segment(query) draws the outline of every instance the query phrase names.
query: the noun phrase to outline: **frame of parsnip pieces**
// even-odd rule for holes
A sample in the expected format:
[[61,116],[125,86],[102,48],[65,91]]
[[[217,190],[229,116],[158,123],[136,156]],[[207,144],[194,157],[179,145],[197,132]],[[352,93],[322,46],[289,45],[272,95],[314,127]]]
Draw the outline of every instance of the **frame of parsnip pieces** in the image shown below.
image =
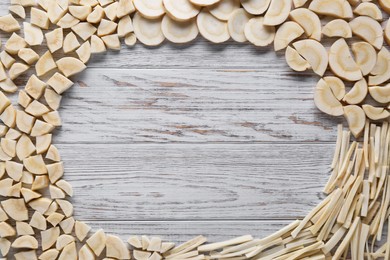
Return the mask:
[[[390,259],[390,231],[383,232],[389,220],[390,182],[389,176],[390,136],[389,117],[390,85],[386,85],[390,78],[390,54],[384,42],[390,40],[390,24],[383,20],[390,11],[390,0],[179,0],[23,0],[11,0],[10,14],[0,17],[0,30],[10,35],[0,53],[0,193],[1,197],[0,218],[0,254],[13,259],[118,259],[275,259]],[[52,131],[62,123],[59,114],[61,95],[74,84],[69,78],[83,71],[92,54],[121,48],[121,39],[130,47],[138,41],[146,45],[158,45],[165,40],[178,44],[193,41],[199,34],[211,42],[219,43],[232,39],[239,42],[248,42],[260,47],[274,44],[275,51],[285,51],[287,64],[295,71],[311,70],[321,77],[314,91],[314,101],[320,111],[335,116],[343,116],[348,120],[349,131],[339,126],[334,158],[331,164],[332,173],[324,190],[327,197],[302,220],[297,220],[271,235],[261,239],[246,235],[226,241],[208,244],[205,236],[199,236],[181,245],[161,241],[159,237],[133,236],[126,242],[101,230],[91,232],[88,225],[73,218],[73,206],[66,198],[73,195],[71,184],[62,179],[64,168],[58,150],[52,142]],[[33,66],[35,70],[21,90],[12,82]],[[13,105],[6,95],[18,91],[18,105]],[[40,55],[34,51],[34,46],[43,44],[49,49]],[[322,38],[334,39],[328,51],[322,44]],[[353,86],[347,93],[345,83],[352,82]],[[52,53],[61,53],[61,58],[54,60]],[[332,75],[324,76],[325,71],[331,71]],[[15,17],[23,19],[22,25]],[[352,143],[351,134],[356,138]]]

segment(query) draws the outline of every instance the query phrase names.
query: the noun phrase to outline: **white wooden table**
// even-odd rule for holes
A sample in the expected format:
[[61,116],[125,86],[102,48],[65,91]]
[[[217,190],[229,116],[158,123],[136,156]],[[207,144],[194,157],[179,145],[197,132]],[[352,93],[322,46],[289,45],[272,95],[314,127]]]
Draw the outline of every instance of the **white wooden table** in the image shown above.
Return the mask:
[[[161,235],[164,239],[180,242],[199,234],[207,235],[211,242],[249,233],[256,236],[263,236],[276,230],[292,220],[305,215],[323,196],[321,191],[328,177],[338,121],[323,114],[316,109],[312,97],[317,78],[310,72],[298,74],[288,69],[282,53],[275,54],[270,47],[263,49],[231,42],[220,45],[214,45],[199,39],[189,45],[179,46],[166,43],[157,48],[148,48],[141,45],[93,57],[87,70],[80,76],[72,79],[78,83],[64,96],[61,112],[63,127],[55,134],[54,143],[58,145],[65,164],[65,178],[74,186],[75,194],[73,200],[76,218],[87,222],[96,229],[102,227],[108,232],[117,234],[125,239],[134,234]],[[1,3],[0,7],[5,14],[8,3]]]

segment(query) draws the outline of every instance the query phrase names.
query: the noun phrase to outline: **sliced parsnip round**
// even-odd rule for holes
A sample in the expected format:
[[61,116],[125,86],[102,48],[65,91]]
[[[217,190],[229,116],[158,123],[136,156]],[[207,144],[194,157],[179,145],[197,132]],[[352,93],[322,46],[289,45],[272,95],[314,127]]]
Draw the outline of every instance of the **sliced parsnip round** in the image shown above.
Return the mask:
[[361,107],[354,105],[350,105],[343,107],[344,111],[344,115],[347,120],[351,133],[357,138],[360,136],[365,126],[366,121],[366,117],[365,113]]
[[358,14],[360,16],[367,16],[379,21],[382,21],[383,18],[382,13],[378,6],[376,4],[369,2],[364,2],[362,3],[361,3],[355,8],[353,12],[356,14]]
[[294,10],[290,12],[290,18],[297,23],[304,29],[305,33],[309,38],[314,39],[318,41],[321,41],[321,22],[317,14],[305,8],[300,8]]
[[263,17],[254,17],[256,18],[251,18],[245,26],[245,30],[244,31],[245,35],[249,42],[250,42],[256,46],[266,46],[270,44],[274,41],[275,35],[275,27],[271,26],[267,26],[264,24],[265,18]]
[[171,17],[173,19],[180,21],[185,21],[195,17],[200,11],[200,7],[192,4],[189,0],[163,0],[164,6],[166,10],[166,11]]
[[223,0],[209,7],[208,9],[211,14],[217,18],[224,21],[227,21],[232,13],[236,10],[240,8],[240,1],[238,0]]
[[294,40],[302,35],[304,32],[303,28],[298,24],[297,23],[292,21],[288,21],[281,25],[278,29],[275,35],[274,46],[274,50],[277,51],[284,49]]
[[351,6],[348,1],[344,0],[314,0],[309,4],[309,9],[317,13],[318,14],[332,16],[334,17],[347,19],[353,17],[353,14]]
[[377,86],[369,87],[369,92],[372,98],[378,102],[381,103],[386,104],[390,102],[390,84],[385,85],[387,86]]
[[24,235],[19,237],[12,243],[11,247],[14,248],[20,248],[33,249],[37,249],[38,247],[38,243],[37,239],[30,235]]
[[109,235],[107,235],[106,244],[106,255],[107,257],[111,257],[117,259],[130,259],[130,252],[127,248],[126,244],[119,238],[115,236]]
[[163,0],[147,0],[149,1],[141,0],[133,0],[133,3],[138,12],[143,16],[150,19],[153,19],[161,17],[165,12],[165,9],[163,4]]
[[85,21],[90,13],[92,12],[92,7],[90,6],[83,6],[71,5],[73,6],[69,6],[69,11],[71,15],[78,19],[82,21]]
[[357,42],[352,44],[352,51],[354,55],[356,62],[362,72],[364,76],[368,75],[373,69],[376,63],[377,59],[377,54],[374,47],[370,44],[366,42]]
[[390,19],[389,19],[386,24],[384,31],[384,37],[388,45],[390,45],[390,22],[389,22],[390,20]]
[[128,34],[125,38],[125,43],[127,46],[131,46],[130,47],[135,45],[137,41],[137,39],[134,33],[132,33]]
[[196,23],[197,22],[193,19],[188,21],[182,22],[176,21],[171,19],[169,15],[165,15],[162,21],[162,31],[165,37],[170,41],[174,43],[185,43],[189,42],[193,40],[197,37],[198,33],[199,32]]
[[340,78],[332,76],[329,76],[322,78],[331,89],[334,95],[338,100],[342,100],[344,97],[346,92],[345,89],[345,85],[343,81]]
[[299,54],[296,50],[289,46],[287,46],[286,53],[285,52],[286,60],[287,64],[291,67],[290,68],[296,71],[304,71],[310,68],[311,67],[309,63],[302,57]]
[[272,0],[268,9],[264,17],[264,24],[270,26],[274,26],[282,24],[289,16],[292,6],[292,1],[290,0]]
[[260,15],[266,12],[271,2],[271,0],[241,0],[241,4],[245,10],[249,13],[253,15]]
[[227,22],[221,21],[216,18],[208,12],[206,11],[201,11],[197,17],[197,24],[200,34],[206,39],[210,41],[215,43],[219,43],[227,41],[230,37],[228,30]]
[[366,104],[362,106],[362,107],[367,117],[371,119],[372,120],[381,120],[386,119],[390,117],[390,112],[384,108],[382,107],[375,107],[371,105]]
[[165,37],[161,29],[162,18],[154,19],[147,19],[143,17],[137,12],[134,17],[133,20],[134,32],[138,40],[142,43],[149,46],[156,46],[160,44],[164,41]]
[[355,81],[360,80],[363,76],[361,71],[359,67],[354,60],[350,51],[348,45],[345,40],[341,38],[334,43],[331,47],[329,53],[329,63],[330,67],[335,74],[341,78],[351,81]]
[[362,102],[365,98],[366,97],[368,92],[368,88],[366,80],[364,78],[355,83],[351,90],[344,96],[343,101],[349,104],[358,104]]
[[334,116],[340,116],[344,114],[343,107],[339,100],[337,100],[337,99],[330,88],[327,84],[323,79],[320,79],[316,87],[314,97],[314,101],[318,109],[327,114]]
[[370,71],[371,76],[369,76],[369,84],[370,86],[379,85],[385,82],[389,79],[390,79],[390,53],[385,46],[379,52],[377,56],[377,61],[374,67],[371,72]]
[[324,74],[328,66],[328,54],[326,50],[323,45],[316,41],[311,39],[305,39],[307,40],[303,40],[293,43],[294,47],[303,58],[306,59],[315,73],[321,76]]
[[91,249],[92,249],[95,254],[95,255],[100,256],[106,245],[106,236],[103,230],[101,229],[100,229],[88,239],[87,240],[86,242]]
[[372,18],[365,16],[360,16],[355,18],[351,21],[349,23],[353,33],[354,34],[358,36],[372,45],[377,49],[381,49],[383,45],[383,30],[381,26],[377,21]]
[[193,4],[199,6],[208,6],[212,5],[221,1],[222,0],[188,0]]
[[41,29],[38,27],[26,22],[23,23],[24,31],[24,38],[27,43],[31,46],[41,45],[43,41],[44,37],[44,36]]
[[243,8],[242,8],[235,10],[230,16],[228,22],[228,29],[229,33],[233,40],[237,42],[246,42],[247,40],[244,30],[245,30],[245,26],[252,17],[251,15],[246,12]]
[[63,58],[62,58],[56,62],[59,70],[67,77],[69,77],[76,74],[81,72],[86,69],[86,65],[84,63],[77,59],[72,57],[65,57]]
[[322,28],[322,32],[325,36],[330,37],[334,37],[351,38],[352,36],[352,31],[349,25],[345,20],[340,19],[336,19],[329,22]]

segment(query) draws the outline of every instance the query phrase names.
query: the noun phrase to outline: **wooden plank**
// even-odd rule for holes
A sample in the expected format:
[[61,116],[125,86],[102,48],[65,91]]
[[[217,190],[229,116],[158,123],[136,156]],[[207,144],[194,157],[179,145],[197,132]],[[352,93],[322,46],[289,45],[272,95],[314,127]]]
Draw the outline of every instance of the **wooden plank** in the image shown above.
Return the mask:
[[272,144],[128,144],[76,144],[58,145],[65,163],[65,178],[74,186],[75,194],[73,200],[76,216],[88,220],[229,220],[244,219],[249,220],[270,219],[289,219],[303,216],[323,198],[321,191],[327,179],[334,145],[328,144],[292,144],[288,145]]
[[104,228],[105,232],[117,235],[125,241],[131,236],[136,235],[161,236],[166,241],[178,243],[184,242],[198,235],[203,235],[207,237],[209,242],[223,241],[232,238],[246,234],[250,234],[256,237],[264,237],[289,224],[291,221],[281,220],[283,221],[91,221],[87,222],[93,229]]
[[344,118],[336,118],[328,116],[316,109],[313,100],[313,79],[300,79],[278,74],[271,74],[266,71],[256,70],[238,71],[232,70],[123,70],[89,69],[74,81],[78,82],[64,97],[61,112],[64,124],[56,137],[56,142],[64,143],[141,142],[255,142],[270,141],[293,142],[334,141],[336,137],[336,122],[341,122]]

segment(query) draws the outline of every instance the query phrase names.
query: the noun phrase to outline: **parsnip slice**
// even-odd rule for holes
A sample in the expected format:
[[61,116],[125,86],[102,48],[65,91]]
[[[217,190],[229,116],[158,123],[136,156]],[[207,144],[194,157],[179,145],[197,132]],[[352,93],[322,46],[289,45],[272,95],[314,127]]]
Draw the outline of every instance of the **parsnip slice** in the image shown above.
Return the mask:
[[86,22],[82,22],[70,28],[79,36],[79,37],[85,41],[89,39],[92,35],[94,35],[97,30],[98,29],[94,26]]
[[31,21],[30,19],[31,24],[41,28],[42,29],[48,29],[50,24],[50,21],[48,16],[46,12],[34,7],[32,8],[31,9]]
[[368,91],[368,88],[366,80],[363,78],[354,84],[353,88],[347,93],[343,99],[343,101],[347,102],[349,104],[358,104],[362,102],[367,95]]
[[171,19],[168,15],[165,15],[162,21],[161,28],[164,35],[168,40],[174,43],[186,43],[191,41],[195,39],[197,36],[199,32],[196,23],[197,22],[193,19],[188,21],[182,22],[175,21]]
[[20,5],[10,5],[12,6],[8,6],[10,7],[8,8],[10,12],[18,16],[23,19],[27,18],[26,17],[26,15],[24,7]]
[[348,19],[353,17],[353,14],[351,6],[348,1],[344,0],[314,0],[309,4],[309,9],[317,13],[318,14],[331,16],[339,18]]
[[44,251],[52,247],[56,242],[56,241],[60,234],[60,230],[59,227],[54,227],[44,231],[41,231],[42,245],[42,250]]
[[354,60],[350,51],[348,45],[345,40],[341,38],[334,43],[331,47],[329,53],[329,63],[330,67],[335,74],[341,78],[351,81],[356,81],[362,79],[363,75],[360,69]]
[[75,51],[79,46],[80,48],[80,44],[76,36],[72,31],[65,36],[63,44],[63,50],[65,54],[68,53]]
[[164,6],[163,4],[163,0],[152,0],[148,1],[138,0],[133,0],[133,3],[137,11],[143,15],[145,17],[149,19],[155,19],[161,17],[165,12]]
[[390,79],[390,53],[385,46],[379,52],[377,58],[376,63],[374,67],[370,73],[373,75],[369,76],[369,80],[368,82],[370,86],[379,85],[385,82],[389,79]]
[[29,65],[31,65],[36,62],[39,58],[39,55],[33,50],[29,48],[23,48],[19,50],[18,54],[19,58],[20,58]]
[[382,107],[375,107],[371,105],[366,104],[362,106],[362,107],[368,118],[369,118],[372,120],[381,120],[390,117],[390,112],[385,109]]
[[209,12],[218,19],[226,22],[234,11],[240,8],[240,1],[238,0],[225,0],[217,3],[213,5],[208,8]]
[[323,45],[316,41],[315,40],[307,39],[308,40],[303,40],[293,43],[294,47],[303,58],[308,61],[312,68],[315,73],[321,76],[324,74],[328,66],[328,54],[326,50]]
[[130,14],[134,12],[135,10],[135,8],[132,1],[123,0],[119,0],[117,7],[117,14],[116,14],[118,18],[121,18]]
[[164,8],[166,9],[166,13],[170,15],[172,19],[174,19],[178,21],[186,21],[191,19],[197,16],[200,11],[200,7],[192,4],[189,0],[163,0]]
[[250,42],[256,46],[266,46],[270,44],[274,41],[275,35],[275,27],[271,26],[268,26],[264,24],[265,19],[262,17],[254,17],[256,18],[251,18],[245,26],[245,30],[244,31],[245,35],[249,42]]
[[369,87],[369,92],[372,98],[374,98],[377,102],[386,104],[390,102],[390,84],[385,85],[387,86],[379,86]]
[[348,122],[349,128],[354,136],[357,138],[360,136],[364,128],[366,120],[366,116],[365,113],[361,107],[354,105],[348,105],[343,108],[344,110],[344,115]]
[[24,33],[24,38],[27,43],[31,46],[34,46],[41,45],[43,41],[44,37],[42,30],[38,27],[29,23],[25,22],[23,23]]
[[364,76],[368,75],[373,69],[375,65],[377,60],[377,56],[376,52],[374,48],[371,44],[364,42],[355,42],[357,43],[353,43],[351,47],[357,64],[362,72]]
[[378,50],[382,48],[383,44],[383,30],[380,24],[375,20],[369,17],[365,16],[360,16],[355,18],[349,23],[353,33],[354,34],[358,36],[372,45]]
[[160,44],[164,41],[165,37],[161,29],[162,18],[154,19],[147,19],[143,18],[137,11],[133,19],[134,32],[138,40],[142,43],[146,45],[152,46],[156,46]]
[[344,97],[346,92],[345,91],[345,85],[343,81],[340,78],[332,76],[327,76],[329,77],[324,77],[323,79],[326,83],[331,89],[333,93],[338,100],[342,100]]
[[344,114],[343,107],[341,103],[339,102],[326,82],[322,79],[320,79],[315,90],[314,99],[316,105],[318,109],[327,114],[335,116],[340,116]]
[[100,229],[88,239],[87,240],[86,242],[95,254],[96,256],[100,256],[102,252],[106,246],[106,236],[103,230],[101,229]]
[[264,24],[268,26],[274,26],[282,24],[289,16],[292,6],[292,1],[290,0],[271,0],[270,6],[269,7],[265,15],[264,16]]
[[126,36],[130,33],[134,31],[133,24],[131,19],[130,16],[124,16],[119,20],[117,30],[118,36],[122,38]]
[[71,28],[75,26],[80,23],[80,20],[72,16],[71,14],[67,13],[57,22],[57,25],[62,29],[66,29]]
[[83,241],[87,236],[89,232],[91,229],[92,228],[83,222],[77,221],[76,220],[75,227],[75,231],[76,237],[77,237],[79,241]]
[[[26,135],[22,135],[22,136],[18,141],[16,147],[16,153],[19,160],[22,160],[33,154],[34,151],[35,153],[35,147],[32,142],[30,138]],[[22,112],[21,110],[20,112]]]
[[86,69],[86,65],[84,63],[77,59],[72,57],[65,57],[63,58],[62,58],[56,62],[57,65],[59,70],[67,77],[69,77],[79,73]]
[[9,15],[1,16],[0,19],[0,30],[10,33],[10,32],[14,32],[20,30],[20,26],[18,22],[12,15],[13,14],[7,14]]
[[245,10],[249,13],[253,15],[260,15],[266,12],[271,2],[271,0],[241,0],[241,4]]
[[36,75],[39,77],[44,75],[50,71],[56,68],[57,68],[57,66],[49,50],[44,54],[43,54],[36,64],[35,67],[36,71]]
[[290,12],[290,18],[301,26],[304,30],[306,35],[310,38],[319,41],[321,41],[321,22],[318,16],[313,12],[305,8],[300,8],[294,10]]
[[237,42],[246,42],[247,40],[246,36],[245,35],[245,26],[249,21],[252,17],[251,15],[246,12],[244,8],[240,8],[236,10],[230,15],[230,16],[228,20],[228,29],[229,33],[233,40]]
[[37,249],[38,247],[38,241],[33,236],[29,235],[24,235],[19,237],[11,244],[12,249],[13,248],[22,248],[33,249]]
[[23,199],[9,199],[1,201],[1,203],[2,207],[9,217],[15,220],[16,221],[24,221],[28,220],[28,211],[26,207],[25,203]]
[[304,32],[303,28],[298,24],[297,23],[292,21],[288,21],[288,22],[283,23],[278,29],[275,36],[274,45],[274,50],[277,51],[284,49],[294,40],[302,35]]
[[286,53],[285,52],[286,60],[287,64],[291,67],[290,68],[296,71],[304,71],[312,67],[310,65],[303,57],[302,58],[296,50],[289,46],[287,46]]
[[118,259],[130,259],[130,253],[125,243],[119,238],[115,236],[109,235],[107,235],[106,244],[106,256]]
[[330,37],[334,37],[351,38],[352,36],[352,30],[349,25],[345,20],[341,19],[336,19],[329,22],[322,28],[322,32],[325,36]]

